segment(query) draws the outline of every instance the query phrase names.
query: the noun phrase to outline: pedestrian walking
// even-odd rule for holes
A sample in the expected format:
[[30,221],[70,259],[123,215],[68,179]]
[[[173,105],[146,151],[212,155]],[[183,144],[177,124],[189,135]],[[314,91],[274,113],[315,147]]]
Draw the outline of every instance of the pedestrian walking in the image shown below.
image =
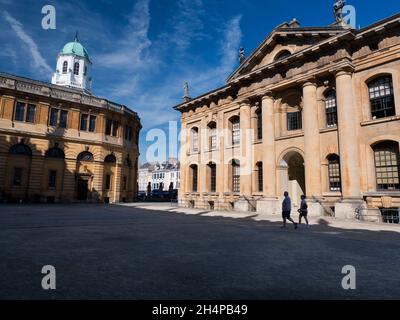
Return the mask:
[[305,219],[307,228],[309,227],[308,214],[308,206],[307,204],[305,195],[302,195],[301,198],[301,202],[299,210],[298,209],[299,215],[299,225],[301,225],[302,221],[303,216],[304,218]]
[[297,229],[297,225],[291,217],[291,200],[287,191],[285,191],[284,194],[284,199],[282,203],[282,212],[283,224],[282,228],[286,228],[286,220],[288,220],[292,222],[294,226],[295,229]]

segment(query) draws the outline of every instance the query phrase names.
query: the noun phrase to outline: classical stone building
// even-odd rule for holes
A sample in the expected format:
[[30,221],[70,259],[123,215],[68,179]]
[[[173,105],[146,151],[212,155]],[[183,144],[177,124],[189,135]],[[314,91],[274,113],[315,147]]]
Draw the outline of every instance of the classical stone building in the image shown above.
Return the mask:
[[90,94],[91,79],[89,75],[91,63],[86,49],[76,40],[66,45],[58,56],[57,69],[50,84],[7,74],[0,73],[0,197],[2,201],[39,201],[56,202],[65,201],[110,202],[131,201],[135,199],[137,190],[138,138],[141,127],[140,120],[137,114],[124,106]]
[[247,210],[263,213],[280,213],[280,201],[284,191],[288,190],[296,207],[302,194],[307,196],[310,210],[312,215],[333,214],[342,217],[354,217],[356,208],[364,207],[368,213],[379,217],[383,208],[398,211],[400,205],[399,156],[400,128],[400,13],[359,30],[352,29],[341,20],[328,27],[303,27],[295,20],[278,26],[246,60],[241,52],[241,65],[228,79],[226,85],[194,99],[185,94],[184,102],[174,108],[182,113],[181,185],[180,200],[181,205],[205,208]]

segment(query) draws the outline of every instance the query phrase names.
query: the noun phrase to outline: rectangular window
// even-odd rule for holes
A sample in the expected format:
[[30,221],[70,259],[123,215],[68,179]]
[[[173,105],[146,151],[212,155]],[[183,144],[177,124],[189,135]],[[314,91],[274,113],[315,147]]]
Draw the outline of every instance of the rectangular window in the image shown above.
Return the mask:
[[55,128],[58,124],[58,118],[59,110],[54,108],[51,108],[50,112],[50,116],[49,125],[51,126],[55,126]]
[[262,113],[260,110],[257,114],[257,138],[258,140],[262,140],[263,139],[262,130],[263,132],[262,123]]
[[96,116],[92,115],[90,115],[89,128],[89,132],[95,132],[96,128]]
[[259,192],[263,192],[263,166],[260,162],[257,167],[258,186],[258,190]]
[[64,110],[61,110],[60,114],[60,118],[59,127],[62,128],[67,128],[67,120],[68,112]]
[[14,120],[17,121],[24,121],[25,105],[25,104],[21,102],[17,102],[15,112]]
[[106,123],[105,132],[106,135],[111,135],[112,124],[112,120],[110,119],[106,119]]
[[216,165],[211,165],[210,170],[211,171],[210,174],[210,191],[212,192],[216,192]]
[[381,77],[369,84],[369,92],[371,107],[371,111],[373,119],[377,119],[387,117],[394,116],[395,114],[394,94],[392,80],[391,76],[384,76],[386,77]]
[[302,129],[302,115],[301,111],[296,112],[288,113],[287,114],[287,130],[289,131],[293,131]]
[[232,123],[232,145],[239,145],[240,143],[240,122],[238,121],[236,121]]
[[329,170],[329,181],[330,191],[334,192],[341,191],[341,185],[340,166],[340,161],[338,160],[332,160],[334,161],[329,161],[328,172]]
[[337,126],[337,115],[336,96],[333,94],[328,95],[325,102],[326,112],[326,124],[328,128]]
[[49,188],[56,188],[56,183],[57,171],[54,170],[50,170],[49,173],[49,185],[48,183]]
[[377,182],[378,190],[400,190],[400,182],[399,171],[400,173],[398,154],[392,150],[388,149],[386,150],[379,150],[375,151],[376,178]]
[[193,176],[192,183],[192,190],[193,192],[197,192],[198,190],[198,171],[197,166],[192,168],[192,178]]
[[400,209],[396,208],[392,208],[394,209],[381,209],[382,221],[385,223],[395,224],[399,224],[400,222],[400,218],[399,213],[400,215]]
[[112,189],[111,188],[111,175],[106,175],[105,189],[108,190]]
[[236,193],[239,193],[240,191],[240,166],[237,164],[233,164],[232,167],[232,191]]
[[86,114],[81,114],[80,129],[82,131],[87,131],[88,121],[88,115]]
[[112,132],[112,136],[117,137],[118,129],[119,127],[119,123],[117,121],[113,121]]
[[22,179],[23,169],[21,168],[14,168],[13,185],[16,186],[21,186],[22,184]]
[[36,107],[35,105],[30,104],[27,106],[26,121],[26,122],[30,123],[34,123],[35,119],[35,115]]
[[217,148],[217,130],[216,128],[212,128],[210,131],[210,142],[211,150],[216,150]]

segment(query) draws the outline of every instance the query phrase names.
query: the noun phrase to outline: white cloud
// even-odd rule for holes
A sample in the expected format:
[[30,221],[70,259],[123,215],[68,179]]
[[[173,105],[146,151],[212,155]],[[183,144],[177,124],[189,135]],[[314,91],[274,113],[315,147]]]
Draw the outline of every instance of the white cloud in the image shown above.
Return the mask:
[[26,45],[32,57],[33,61],[33,66],[38,72],[43,74],[47,74],[47,75],[52,73],[52,69],[47,63],[39,51],[38,47],[36,43],[31,36],[26,33],[23,29],[23,25],[19,21],[15,19],[6,11],[4,11],[3,14],[4,19],[8,22],[13,30],[16,34],[19,39]]
[[111,68],[121,68],[131,70],[139,69],[146,63],[144,60],[144,51],[151,46],[151,42],[148,37],[150,22],[149,0],[139,0],[135,5],[131,14],[128,18],[128,23],[126,28],[123,32],[125,37],[113,41],[112,52],[107,53],[96,56],[96,63],[102,67]]
[[214,89],[223,84],[228,75],[233,71],[238,64],[238,51],[242,37],[242,32],[240,26],[241,16],[235,16],[225,25],[220,42],[220,47],[219,52],[220,58],[217,66],[208,66],[206,69],[201,66],[191,65],[187,65],[183,68],[184,72],[167,75],[168,79],[151,90],[141,94],[137,97],[134,103],[141,107],[140,114],[143,120],[145,128],[151,128],[168,122],[169,121],[179,119],[179,113],[171,108],[180,102],[183,95],[183,85],[185,81],[189,81],[191,87],[196,93],[201,94]]

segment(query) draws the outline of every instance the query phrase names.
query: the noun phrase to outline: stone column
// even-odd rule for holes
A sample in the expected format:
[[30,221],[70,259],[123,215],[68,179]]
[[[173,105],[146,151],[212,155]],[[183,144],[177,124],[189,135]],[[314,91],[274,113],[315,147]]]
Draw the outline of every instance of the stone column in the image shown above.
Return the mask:
[[252,200],[252,189],[253,159],[253,144],[254,134],[251,125],[251,106],[249,100],[243,100],[240,104],[240,175],[240,194],[241,196],[240,200],[235,203],[234,209],[237,211],[255,211],[256,207]]
[[241,167],[240,174],[241,172],[240,183],[241,186],[240,191],[241,195],[248,197],[251,197],[252,193],[252,171],[253,166],[252,159],[252,147],[253,137],[251,125],[251,108],[249,100],[244,100],[240,106],[240,157],[240,169]]
[[304,159],[305,173],[306,195],[308,199],[308,211],[310,216],[319,216],[323,214],[323,208],[320,201],[322,197],[321,172],[319,127],[318,114],[317,89],[317,85],[313,82],[307,82],[303,84],[303,121],[305,158]]
[[352,71],[347,69],[337,71],[336,76],[337,110],[338,114],[338,129],[340,157],[341,173],[342,191],[343,201],[336,204],[335,215],[341,217],[354,217],[354,209],[362,203],[361,197],[360,184],[358,133],[357,127],[359,122],[355,103],[353,95]]
[[180,143],[181,147],[180,162],[180,187],[178,191],[178,205],[181,206],[185,206],[186,202],[185,198],[185,194],[187,190],[187,166],[188,168],[187,159],[187,151],[188,137],[186,131],[187,131],[187,127],[185,122],[181,120],[181,126]]
[[305,153],[305,172],[306,194],[309,199],[318,198],[322,197],[321,178],[320,149],[320,146],[318,112],[317,97],[317,87],[315,83],[311,82],[306,82],[303,86],[303,113]]
[[207,184],[207,163],[208,165],[207,156],[209,155],[206,151],[208,147],[207,144],[207,122],[205,117],[203,117],[200,124],[199,133],[199,150],[200,154],[198,156],[199,161],[198,168],[199,171],[198,174],[199,189],[198,190],[200,193],[200,207],[206,210],[207,206],[205,202],[205,193],[207,193],[209,188]]
[[257,212],[271,214],[276,213],[278,200],[276,189],[276,175],[277,171],[276,164],[275,139],[275,128],[274,105],[274,100],[271,92],[267,92],[262,98],[262,121],[263,139],[262,143],[263,149],[263,191],[264,199],[257,202]]

